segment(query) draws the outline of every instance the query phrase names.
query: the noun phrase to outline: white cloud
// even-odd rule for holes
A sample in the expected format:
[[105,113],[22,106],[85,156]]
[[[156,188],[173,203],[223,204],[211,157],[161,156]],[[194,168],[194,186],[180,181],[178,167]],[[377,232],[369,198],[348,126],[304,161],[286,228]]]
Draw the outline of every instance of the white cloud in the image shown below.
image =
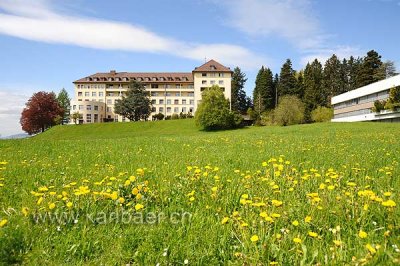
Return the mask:
[[320,44],[325,38],[320,29],[318,21],[314,17],[309,0],[229,0],[222,0],[214,3],[221,5],[228,11],[227,24],[251,36],[278,36],[288,40],[294,45],[303,49],[314,47]]
[[9,87],[5,89],[0,89],[0,98],[5,100],[0,107],[0,126],[1,124],[0,133],[1,137],[7,136],[15,134],[22,133],[21,126],[19,122],[22,110],[25,106],[25,104],[33,92],[30,90],[26,90],[14,89]]
[[[48,1],[40,0],[37,2],[22,0],[13,1],[9,0],[0,0],[0,8],[6,12],[0,13],[0,33],[25,39],[50,43],[60,43],[98,49],[132,51],[139,52],[164,53],[195,60],[202,61],[205,57],[214,59],[220,61],[224,64],[233,65],[240,65],[245,68],[249,69],[259,67],[264,60],[247,49],[238,45],[226,44],[198,44],[180,41],[159,35],[141,26],[119,22],[74,16],[62,15],[55,12],[50,8]],[[248,62],[244,65],[243,66],[243,62]]]
[[308,54],[302,57],[300,61],[301,61],[301,66],[304,67],[310,62],[314,61],[314,59],[318,59],[322,64],[334,54],[340,58],[340,59],[347,58],[347,59],[351,56],[355,57],[362,56],[366,53],[361,49],[356,47],[346,46],[337,46],[332,48],[318,49],[312,51]]

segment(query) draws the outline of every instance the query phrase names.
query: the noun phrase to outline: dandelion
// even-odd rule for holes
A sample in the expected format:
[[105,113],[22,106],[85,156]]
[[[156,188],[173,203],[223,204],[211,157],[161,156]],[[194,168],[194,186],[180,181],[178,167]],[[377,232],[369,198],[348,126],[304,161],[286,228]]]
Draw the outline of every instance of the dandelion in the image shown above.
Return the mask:
[[342,242],[338,240],[333,240],[334,244],[339,247],[340,246],[342,245]]
[[293,242],[298,243],[298,244],[302,243],[302,240],[301,239],[296,237],[297,238],[293,238]]
[[259,239],[260,238],[256,235],[254,235],[250,238],[251,242],[257,242]]
[[360,230],[358,236],[363,239],[367,237],[369,235],[364,231]]
[[296,220],[292,222],[292,225],[297,226],[299,225],[299,222]]
[[0,228],[4,227],[8,222],[8,220],[6,219],[4,219],[0,221]]
[[226,224],[229,220],[229,217],[224,217],[221,222],[222,225]]
[[29,209],[27,207],[23,207],[21,213],[22,211],[22,213],[25,217],[29,215],[28,214]]
[[365,246],[368,251],[373,255],[377,252],[376,250],[372,245],[368,244]]
[[71,202],[67,202],[66,207],[67,205],[67,208],[71,209],[73,207],[73,203]]
[[56,207],[55,203],[50,203],[49,206],[50,211],[51,210],[55,208]]
[[310,223],[312,219],[312,217],[310,216],[306,216],[304,220],[306,223]]
[[277,207],[282,206],[283,202],[278,200],[273,200],[271,201],[272,205]]
[[318,234],[314,232],[310,231],[308,233],[309,236],[314,238],[318,237]]
[[396,206],[396,203],[392,200],[386,200],[388,201],[383,201],[381,204],[386,207],[392,208]]
[[135,210],[138,211],[144,208],[144,205],[143,205],[139,203],[135,205]]

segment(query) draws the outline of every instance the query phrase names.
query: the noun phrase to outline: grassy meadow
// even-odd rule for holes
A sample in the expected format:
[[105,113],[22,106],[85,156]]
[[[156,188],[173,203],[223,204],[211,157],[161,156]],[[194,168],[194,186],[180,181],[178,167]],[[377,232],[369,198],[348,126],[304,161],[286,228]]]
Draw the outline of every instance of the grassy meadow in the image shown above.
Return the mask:
[[303,265],[395,265],[400,263],[400,223],[399,200],[400,124],[380,123],[328,123],[282,127],[253,127],[230,131],[210,132],[198,131],[192,119],[154,122],[118,123],[55,127],[42,134],[29,139],[0,141],[0,264],[57,265]]

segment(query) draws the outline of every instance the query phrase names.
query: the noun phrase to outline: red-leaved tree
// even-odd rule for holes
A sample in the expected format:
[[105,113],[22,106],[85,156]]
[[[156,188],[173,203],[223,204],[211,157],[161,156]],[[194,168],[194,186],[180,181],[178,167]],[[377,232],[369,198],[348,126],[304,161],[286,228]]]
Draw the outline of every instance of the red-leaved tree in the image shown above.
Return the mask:
[[26,104],[26,106],[22,112],[20,122],[22,129],[30,135],[41,132],[54,125],[55,125],[57,119],[59,119],[63,114],[63,109],[59,105],[56,96],[53,92],[49,93],[41,91],[33,94]]

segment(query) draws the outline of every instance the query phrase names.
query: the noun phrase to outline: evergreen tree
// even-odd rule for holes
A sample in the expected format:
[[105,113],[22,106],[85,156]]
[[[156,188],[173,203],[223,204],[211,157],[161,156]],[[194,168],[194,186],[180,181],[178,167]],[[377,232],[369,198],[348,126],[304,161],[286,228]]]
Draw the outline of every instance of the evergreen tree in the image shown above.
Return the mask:
[[384,62],[379,68],[376,74],[375,73],[375,78],[379,80],[382,80],[396,75],[396,69],[395,65],[393,61],[387,60],[389,61]]
[[62,118],[61,120],[61,124],[68,123],[69,123],[70,115],[70,100],[68,92],[63,88],[59,93],[57,97],[57,100],[60,106],[63,110]]
[[304,80],[305,92],[303,100],[306,106],[305,116],[306,122],[311,122],[311,111],[315,109],[318,106],[327,106],[328,104],[327,93],[323,89],[322,83],[323,81],[322,64],[316,59],[310,64],[308,63],[305,69],[304,74]]
[[125,96],[123,96],[121,100],[117,100],[115,104],[115,113],[122,115],[126,117],[132,121],[147,120],[147,119],[151,113],[151,103],[147,93],[142,83],[134,81],[129,84],[129,88]]
[[263,67],[260,69],[256,78],[256,84],[255,88],[253,92],[253,102],[255,110],[260,115],[263,111],[274,109],[274,100],[275,102],[274,96],[273,75],[271,69]]
[[323,87],[329,96],[329,102],[331,97],[335,96],[342,93],[346,91],[345,86],[345,81],[343,80],[342,73],[342,65],[340,61],[334,53],[331,58],[328,59],[325,63],[323,73]]
[[275,101],[274,102],[274,107],[275,109],[278,104],[278,91],[279,79],[279,75],[276,73],[274,77],[273,84],[273,89]]
[[367,53],[368,54],[364,58],[363,62],[359,70],[357,77],[357,85],[361,87],[373,83],[382,79],[382,75],[379,75],[379,70],[382,64],[381,57],[376,51],[372,50]]
[[285,63],[283,65],[280,72],[278,88],[278,93],[279,97],[285,95],[296,95],[299,93],[298,92],[296,88],[296,81],[295,72],[292,67],[291,59],[287,59]]
[[238,112],[242,114],[245,114],[250,106],[248,105],[248,101],[244,88],[245,83],[247,80],[245,73],[243,73],[239,67],[236,67],[233,72],[232,76],[231,87],[231,109]]
[[347,66],[346,70],[347,74],[347,91],[350,91],[358,88],[361,87],[359,83],[359,77],[358,79],[360,69],[363,63],[363,59],[359,57],[356,60],[352,55],[349,60],[347,62]]
[[304,97],[304,72],[305,71],[301,70],[297,73],[296,74],[296,91],[297,91],[296,95],[299,99],[303,99]]

